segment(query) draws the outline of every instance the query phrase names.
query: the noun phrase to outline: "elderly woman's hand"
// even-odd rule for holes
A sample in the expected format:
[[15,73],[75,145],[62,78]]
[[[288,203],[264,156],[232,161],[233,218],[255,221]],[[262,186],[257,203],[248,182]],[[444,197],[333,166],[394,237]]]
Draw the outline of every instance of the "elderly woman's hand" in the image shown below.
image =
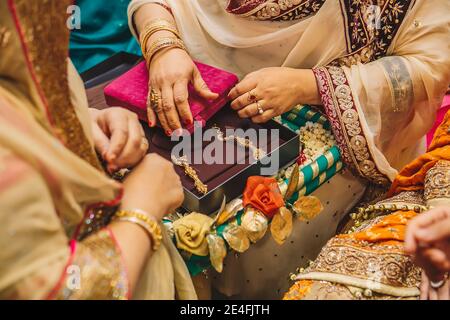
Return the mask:
[[136,114],[122,108],[109,108],[104,110],[90,109],[92,124],[93,136],[95,147],[97,151],[107,163],[108,172],[112,173],[120,169],[132,167],[141,161],[147,152],[149,145],[142,127]]
[[290,110],[298,104],[308,104],[319,105],[321,104],[315,77],[312,70],[281,67],[272,67],[263,69],[249,74],[238,84],[231,90],[229,97],[233,100],[231,107],[238,112],[239,116],[243,118],[251,118],[253,122],[258,123],[266,122],[274,117],[282,114]]
[[156,54],[151,61],[150,70],[150,83],[152,88],[160,98],[159,106],[149,113],[149,125],[153,127],[156,123],[156,115],[166,133],[169,137],[175,131],[182,128],[182,124],[189,125],[193,124],[193,119],[188,102],[188,84],[191,82],[194,88],[200,96],[206,99],[218,99],[218,94],[212,92],[207,86],[198,69],[191,58],[186,51],[176,48],[164,50]]

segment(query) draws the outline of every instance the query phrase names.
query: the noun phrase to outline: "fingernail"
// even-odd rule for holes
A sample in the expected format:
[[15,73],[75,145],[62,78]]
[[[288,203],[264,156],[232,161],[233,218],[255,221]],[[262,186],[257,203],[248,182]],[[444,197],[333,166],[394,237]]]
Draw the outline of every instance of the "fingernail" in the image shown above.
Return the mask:
[[173,132],[170,130],[166,130],[166,132],[165,132],[167,136],[171,137],[169,136],[171,136]]
[[153,127],[154,125],[152,121],[149,121],[148,123],[149,127]]
[[194,122],[190,119],[186,119],[184,122],[185,125],[192,125],[193,123]]

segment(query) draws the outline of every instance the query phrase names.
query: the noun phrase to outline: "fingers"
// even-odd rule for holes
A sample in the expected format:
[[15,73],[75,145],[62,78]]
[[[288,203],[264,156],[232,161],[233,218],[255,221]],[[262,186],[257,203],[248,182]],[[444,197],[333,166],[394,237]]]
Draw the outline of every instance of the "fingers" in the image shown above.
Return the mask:
[[[444,208],[435,208],[427,212],[418,216],[409,222],[407,228],[405,236],[405,251],[410,254],[413,254],[417,249],[418,241],[427,241],[428,235],[432,235],[428,232],[424,232],[423,228],[424,229],[429,226],[434,224],[439,221],[447,219],[449,215]],[[422,235],[422,238],[420,239],[419,235]]]
[[174,100],[180,116],[181,120],[185,125],[189,125],[193,124],[193,120],[192,115],[188,101],[188,82],[185,80],[180,80],[175,83],[173,90]]
[[257,87],[257,83],[256,78],[250,77],[251,78],[246,77],[246,78],[236,85],[230,92],[228,96],[230,99],[235,100],[239,97],[256,88]]
[[142,160],[148,149],[148,142],[145,137],[142,127],[136,117],[133,114],[128,121],[129,131],[128,138],[127,142],[122,151],[113,164],[109,166],[110,171],[115,171],[122,168],[126,168],[131,167],[135,165]]
[[437,290],[438,300],[449,300],[450,298],[450,287],[449,280],[447,280],[443,286]]
[[258,96],[256,92],[256,89],[252,89],[239,97],[232,101],[231,106],[232,109],[237,111],[242,109],[243,108],[256,102]]
[[425,249],[421,250],[421,255],[424,260],[428,261],[428,263],[432,265],[435,270],[440,272],[435,275],[432,280],[436,280],[434,278],[439,279],[441,278],[443,272],[444,273],[450,269],[450,262],[448,258],[444,252],[442,250],[434,248],[427,248],[429,249]]
[[165,115],[166,123],[163,127],[167,135],[170,137],[175,130],[181,129],[181,125],[179,117],[175,105],[172,87],[168,86],[162,87],[162,109]]
[[122,151],[128,139],[128,121],[122,118],[123,114],[119,112],[108,112],[106,116],[107,118],[107,122],[110,135],[110,146],[105,158],[109,163],[114,162]]
[[253,103],[238,111],[238,115],[242,118],[252,118],[258,115],[259,115],[259,110],[267,111],[266,108],[266,104],[264,100],[262,100],[257,102]]
[[106,155],[108,151],[110,143],[108,138],[98,125],[98,124],[94,122],[92,127],[93,133],[93,139],[95,147],[97,151],[102,157],[102,158],[106,159]]
[[269,121],[276,116],[275,111],[272,109],[270,109],[266,111],[261,115],[259,115],[252,117],[252,121],[255,123],[259,124],[260,123],[265,123]]
[[193,77],[192,81],[195,89],[201,97],[202,97],[209,100],[214,100],[218,98],[219,96],[218,94],[211,91],[203,79],[197,67],[194,67],[193,73]]
[[420,300],[428,300],[428,295],[430,287],[429,282],[429,280],[425,273],[426,272],[422,272],[422,277],[420,287]]
[[437,222],[422,228],[418,229],[415,233],[415,237],[418,241],[427,243],[428,244],[438,241],[443,240],[450,238],[450,218],[445,218],[447,219],[437,221]]
[[[170,127],[166,118],[166,116],[163,109],[163,100],[161,99],[158,100],[158,105],[154,110],[164,131],[165,131],[167,135],[171,135],[171,132]],[[156,90],[159,97],[161,97],[161,93],[159,89],[154,89]]]
[[155,113],[151,107],[150,107],[148,108],[147,109],[147,118],[149,127],[154,127],[156,124],[157,118]]

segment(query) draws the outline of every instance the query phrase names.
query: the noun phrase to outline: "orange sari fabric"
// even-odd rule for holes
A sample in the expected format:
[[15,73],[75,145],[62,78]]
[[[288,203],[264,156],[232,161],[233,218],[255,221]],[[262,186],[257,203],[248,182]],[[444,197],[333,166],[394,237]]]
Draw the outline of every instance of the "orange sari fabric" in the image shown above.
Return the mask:
[[419,157],[401,170],[394,181],[389,192],[389,197],[404,191],[412,191],[423,190],[425,177],[426,173],[440,160],[450,160],[450,111],[448,111],[445,116],[441,124],[436,131],[433,139],[427,153]]

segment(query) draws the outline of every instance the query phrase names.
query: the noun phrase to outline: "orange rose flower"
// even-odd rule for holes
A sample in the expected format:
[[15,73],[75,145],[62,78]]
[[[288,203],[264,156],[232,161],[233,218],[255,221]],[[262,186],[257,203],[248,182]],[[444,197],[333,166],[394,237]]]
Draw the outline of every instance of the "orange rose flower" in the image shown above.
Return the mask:
[[277,210],[285,205],[285,203],[278,186],[277,181],[273,178],[268,178],[257,176],[253,176],[248,179],[247,183],[246,188],[243,195],[243,202],[244,206],[251,206],[259,210],[264,214],[270,219],[276,214]]

